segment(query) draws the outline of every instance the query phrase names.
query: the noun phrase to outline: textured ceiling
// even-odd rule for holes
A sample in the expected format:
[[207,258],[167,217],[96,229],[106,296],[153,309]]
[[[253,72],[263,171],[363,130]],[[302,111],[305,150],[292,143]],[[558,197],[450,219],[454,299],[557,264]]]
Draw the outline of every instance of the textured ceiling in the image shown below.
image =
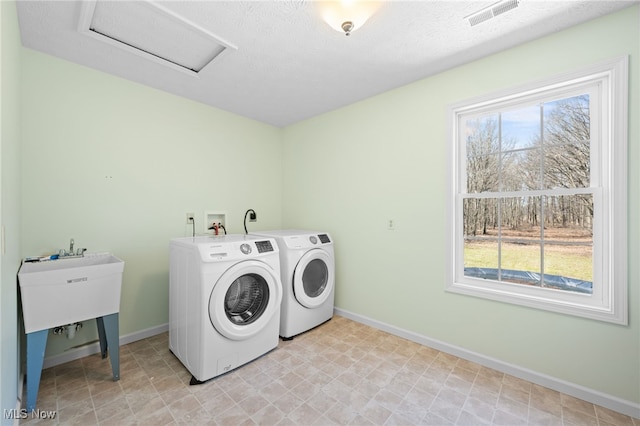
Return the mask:
[[[109,40],[95,36],[82,25],[103,2],[19,0],[17,4],[21,38],[24,46],[253,119],[280,127],[338,108],[493,53],[638,3],[640,0],[617,1],[613,0],[521,0],[517,8],[472,27],[465,18],[481,9],[495,4],[496,0],[441,0],[367,2],[376,10],[364,25],[358,26],[349,37],[333,29],[323,20],[322,7],[336,3],[298,0],[261,1],[163,1],[150,3],[139,0],[132,5],[122,0],[103,5],[103,9],[112,9],[117,16],[109,18],[117,29],[129,21],[132,26],[122,30],[129,37],[139,36],[152,44],[155,33],[159,46],[174,45],[174,56],[183,48],[186,57],[199,57],[194,46],[207,43],[182,42],[170,33],[170,22],[184,25],[178,34],[193,32],[222,41],[224,51],[198,72],[190,71]],[[150,15],[130,19],[132,9],[149,11]],[[122,20],[117,17],[119,3],[122,7]],[[153,17],[154,13],[162,15],[162,19]]]

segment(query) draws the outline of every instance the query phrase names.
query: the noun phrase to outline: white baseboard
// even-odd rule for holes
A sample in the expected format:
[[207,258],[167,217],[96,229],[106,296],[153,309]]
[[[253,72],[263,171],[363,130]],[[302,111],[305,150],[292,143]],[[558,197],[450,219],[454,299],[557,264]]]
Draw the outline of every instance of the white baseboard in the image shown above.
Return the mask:
[[560,392],[624,414],[636,418],[640,418],[640,404],[613,396],[550,376],[474,352],[406,330],[336,307],[333,312],[338,315],[406,339],[476,363]]
[[[45,358],[43,362],[43,369],[51,367],[101,352],[99,342],[96,341],[85,346],[71,350],[62,354],[57,355]],[[135,332],[124,336],[120,336],[119,341],[120,346],[124,345],[153,336],[168,331],[169,327],[168,323]]]

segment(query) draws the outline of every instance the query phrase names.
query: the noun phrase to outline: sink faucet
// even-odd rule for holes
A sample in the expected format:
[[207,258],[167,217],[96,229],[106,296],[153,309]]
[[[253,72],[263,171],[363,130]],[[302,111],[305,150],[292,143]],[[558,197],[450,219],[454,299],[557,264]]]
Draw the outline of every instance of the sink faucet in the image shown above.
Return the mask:
[[84,257],[84,252],[88,249],[84,248],[78,248],[74,253],[74,248],[75,242],[73,238],[71,238],[70,241],[69,252],[64,249],[60,249],[59,252],[59,257],[66,257],[64,258],[73,257]]

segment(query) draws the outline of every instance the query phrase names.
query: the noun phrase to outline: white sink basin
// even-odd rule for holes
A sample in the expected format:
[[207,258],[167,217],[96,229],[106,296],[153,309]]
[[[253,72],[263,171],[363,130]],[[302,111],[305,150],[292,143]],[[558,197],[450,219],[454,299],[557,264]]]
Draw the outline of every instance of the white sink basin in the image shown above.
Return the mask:
[[85,254],[84,257],[37,262],[24,262],[18,273],[21,294],[25,331],[29,333],[99,317],[119,312],[122,277],[124,261],[108,253]]

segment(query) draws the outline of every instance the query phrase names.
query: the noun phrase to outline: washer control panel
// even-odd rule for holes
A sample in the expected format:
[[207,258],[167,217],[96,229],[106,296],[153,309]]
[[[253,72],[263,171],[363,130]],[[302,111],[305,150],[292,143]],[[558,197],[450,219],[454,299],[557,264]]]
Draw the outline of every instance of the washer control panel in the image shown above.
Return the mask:
[[256,241],[255,243],[259,253],[272,252],[274,251],[273,247],[270,240],[267,240],[263,241]]
[[[262,238],[257,238],[250,236],[228,235],[230,236],[200,237],[196,237],[195,244],[202,260],[206,262],[230,261],[251,258],[270,256],[279,252],[278,246],[275,241],[266,237]],[[189,241],[190,246],[192,241]]]
[[326,244],[331,242],[329,236],[326,234],[319,234],[318,236],[321,242],[321,243]]
[[283,237],[284,242],[289,249],[302,249],[315,247],[326,244],[332,244],[331,240],[328,234],[304,234],[302,235],[287,235]]

